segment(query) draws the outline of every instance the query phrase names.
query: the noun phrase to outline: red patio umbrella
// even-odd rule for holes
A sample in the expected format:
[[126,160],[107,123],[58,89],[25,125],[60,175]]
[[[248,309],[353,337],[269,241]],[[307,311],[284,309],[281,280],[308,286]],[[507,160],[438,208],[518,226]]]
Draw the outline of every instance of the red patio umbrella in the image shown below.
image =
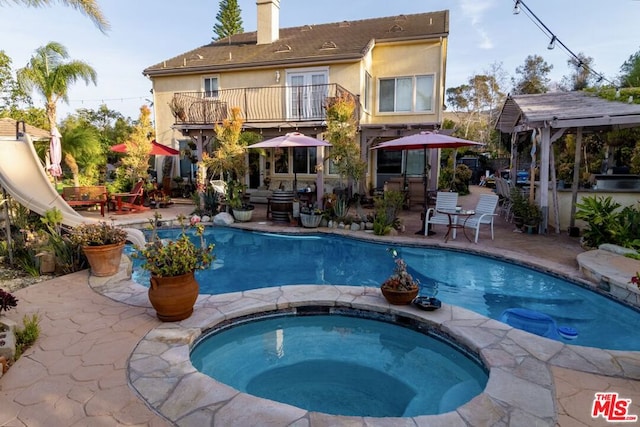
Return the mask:
[[[450,148],[455,149],[466,146],[483,146],[486,144],[455,137],[433,131],[422,131],[422,132],[402,137],[397,139],[384,142],[371,149],[396,150],[424,149],[424,169],[423,173],[424,189],[424,208],[426,212],[428,205],[428,188],[427,159],[426,148]],[[454,165],[454,175],[455,173],[455,163]]]
[[[157,155],[170,156],[179,155],[180,151],[159,143],[155,140],[151,141],[152,146],[149,155]],[[118,144],[111,147],[111,151],[122,153],[127,153],[126,143],[121,143],[123,144]]]

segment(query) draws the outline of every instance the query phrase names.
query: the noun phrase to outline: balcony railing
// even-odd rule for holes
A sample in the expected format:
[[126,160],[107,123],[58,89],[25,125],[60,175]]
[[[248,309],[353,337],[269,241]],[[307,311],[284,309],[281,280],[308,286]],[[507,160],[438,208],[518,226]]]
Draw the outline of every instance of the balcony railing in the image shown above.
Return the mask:
[[325,120],[326,116],[325,108],[327,101],[332,98],[344,95],[355,96],[338,84],[323,84],[321,85],[265,87],[228,89],[207,92],[183,92],[175,93],[170,103],[170,107],[175,119],[176,124],[212,124],[219,123],[230,115],[231,108],[240,106],[242,119],[247,123],[308,122],[320,122]]

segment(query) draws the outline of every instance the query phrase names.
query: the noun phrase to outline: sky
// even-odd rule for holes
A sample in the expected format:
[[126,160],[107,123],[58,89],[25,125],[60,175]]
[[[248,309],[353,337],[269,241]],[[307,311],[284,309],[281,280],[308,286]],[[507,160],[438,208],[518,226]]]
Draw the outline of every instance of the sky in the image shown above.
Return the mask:
[[[11,58],[14,71],[26,65],[35,50],[51,41],[59,42],[67,48],[71,59],[88,62],[98,73],[97,86],[79,81],[69,91],[69,104],[59,103],[58,120],[80,108],[97,109],[102,104],[131,118],[138,118],[140,107],[151,100],[151,81],[141,74],[145,68],[211,42],[220,0],[189,0],[182,2],[162,0],[98,0],[112,28],[104,35],[88,18],[72,8],[58,5],[36,9],[0,1],[0,48]],[[455,87],[465,83],[474,75],[487,71],[495,64],[500,64],[507,75],[508,83],[529,55],[541,55],[553,68],[549,78],[557,82],[570,73],[567,63],[570,55],[557,44],[554,50],[546,49],[551,38],[540,29],[540,24],[523,11],[517,15],[513,14],[514,0],[280,0],[280,24],[281,28],[444,10],[450,10],[450,24],[446,87]],[[619,75],[621,65],[632,55],[640,50],[640,0],[525,0],[525,4],[560,41],[575,54],[583,53],[594,60],[593,69],[612,81]],[[256,30],[256,0],[238,0],[245,32]],[[35,94],[34,100],[39,107],[45,103]]]

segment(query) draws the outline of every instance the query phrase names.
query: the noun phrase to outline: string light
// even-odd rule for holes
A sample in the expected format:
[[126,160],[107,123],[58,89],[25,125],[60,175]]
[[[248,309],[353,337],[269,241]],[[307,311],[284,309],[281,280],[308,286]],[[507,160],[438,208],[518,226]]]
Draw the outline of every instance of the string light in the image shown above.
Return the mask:
[[98,102],[102,103],[109,102],[117,102],[117,101],[121,102],[135,100],[141,100],[146,101],[147,96],[140,96],[138,97],[128,97],[112,98],[108,99],[104,98],[96,99],[80,99],[82,100],[75,99],[69,100],[69,103],[82,103],[80,104]]
[[[548,46],[547,45],[547,49],[552,50],[556,47],[555,46],[556,36],[554,35],[551,39],[551,40]],[[579,66],[583,65],[582,64],[582,62],[580,62]]]
[[513,14],[519,14],[521,10],[521,6],[529,18],[542,32],[550,38],[550,42],[547,48],[551,50],[555,47],[556,43],[560,45],[575,61],[578,67],[583,69],[596,77],[598,83],[604,80],[613,86],[617,85],[602,74],[595,71],[586,64],[553,33],[533,12],[524,2],[523,0],[514,0],[514,5]]

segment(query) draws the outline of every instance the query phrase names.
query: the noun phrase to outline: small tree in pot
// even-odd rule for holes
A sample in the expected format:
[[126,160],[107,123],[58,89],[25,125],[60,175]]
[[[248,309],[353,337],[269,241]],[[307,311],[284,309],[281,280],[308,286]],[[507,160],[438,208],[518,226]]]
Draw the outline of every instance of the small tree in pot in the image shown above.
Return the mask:
[[198,223],[194,225],[195,231],[194,235],[200,242],[196,245],[187,231],[186,218],[182,215],[177,218],[183,230],[176,240],[160,240],[157,236],[157,224],[162,215],[156,213],[150,221],[153,231],[150,241],[144,248],[137,248],[137,252],[132,255],[136,258],[143,259],[142,268],[150,271],[151,275],[149,294],[149,299],[156,312],[159,319],[163,321],[179,321],[187,318],[192,314],[194,305],[199,292],[199,287],[194,275],[195,270],[208,268],[213,260],[214,244],[206,244],[204,237],[204,225]]

